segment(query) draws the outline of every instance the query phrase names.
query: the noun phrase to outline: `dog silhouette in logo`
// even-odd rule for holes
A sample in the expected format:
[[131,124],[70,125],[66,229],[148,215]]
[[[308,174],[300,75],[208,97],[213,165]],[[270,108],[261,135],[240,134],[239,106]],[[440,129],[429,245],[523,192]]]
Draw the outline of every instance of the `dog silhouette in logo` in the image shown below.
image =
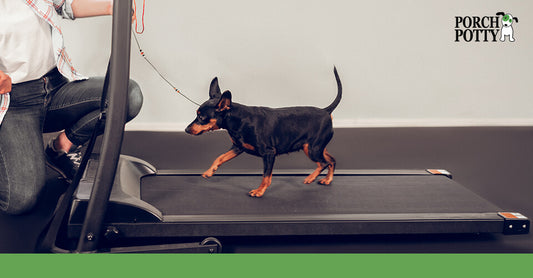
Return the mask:
[[501,20],[503,25],[501,29],[501,36],[500,41],[504,42],[506,36],[509,36],[509,41],[511,42],[515,42],[513,29],[512,27],[513,21],[518,23],[518,19],[517,17],[513,17],[510,13],[499,12],[495,15],[499,16],[503,16]]

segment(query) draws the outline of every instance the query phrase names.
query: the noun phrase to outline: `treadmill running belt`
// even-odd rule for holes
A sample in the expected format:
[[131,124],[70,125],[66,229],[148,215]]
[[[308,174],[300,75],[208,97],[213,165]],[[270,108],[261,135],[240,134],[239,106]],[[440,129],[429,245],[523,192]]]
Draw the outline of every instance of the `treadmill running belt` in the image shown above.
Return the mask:
[[257,187],[261,181],[261,175],[216,175],[208,180],[196,175],[170,175],[168,176],[147,176],[141,179],[141,198],[161,210],[164,215],[247,215],[354,214],[435,213],[482,213],[499,211],[500,209],[452,180],[444,176],[425,175],[411,176],[394,175],[388,176],[342,175],[335,176],[332,186],[325,186],[315,183],[307,185],[303,183],[304,175],[294,176],[274,176],[272,184],[261,199],[247,196],[248,191]]

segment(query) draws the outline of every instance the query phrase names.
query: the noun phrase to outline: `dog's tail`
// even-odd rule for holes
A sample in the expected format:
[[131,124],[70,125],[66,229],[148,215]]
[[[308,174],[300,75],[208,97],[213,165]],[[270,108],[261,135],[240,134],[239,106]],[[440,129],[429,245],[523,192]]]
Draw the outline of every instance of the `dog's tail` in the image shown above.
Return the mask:
[[342,96],[342,86],[336,67],[334,67],[334,74],[336,79],[338,90],[338,91],[337,95],[335,99],[330,105],[323,109],[326,110],[330,115],[338,105],[340,103]]

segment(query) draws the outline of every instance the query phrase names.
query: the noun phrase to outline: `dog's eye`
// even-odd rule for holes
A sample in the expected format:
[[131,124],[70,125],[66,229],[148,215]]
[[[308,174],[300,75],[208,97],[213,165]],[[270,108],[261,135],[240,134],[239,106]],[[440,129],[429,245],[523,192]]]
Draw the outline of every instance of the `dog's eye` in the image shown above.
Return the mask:
[[203,115],[198,115],[198,119],[203,122],[204,121],[208,118],[207,117]]

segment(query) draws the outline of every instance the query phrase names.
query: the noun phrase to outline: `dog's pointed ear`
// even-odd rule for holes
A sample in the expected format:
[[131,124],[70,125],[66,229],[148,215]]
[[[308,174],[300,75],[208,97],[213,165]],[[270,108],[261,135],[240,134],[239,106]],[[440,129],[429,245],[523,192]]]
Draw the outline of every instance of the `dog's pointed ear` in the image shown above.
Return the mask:
[[216,76],[212,81],[210,85],[209,95],[210,99],[219,98],[221,95],[221,91],[218,83],[218,79]]
[[216,111],[219,112],[230,110],[232,105],[232,96],[230,91],[225,91],[220,98],[219,102],[218,102]]

